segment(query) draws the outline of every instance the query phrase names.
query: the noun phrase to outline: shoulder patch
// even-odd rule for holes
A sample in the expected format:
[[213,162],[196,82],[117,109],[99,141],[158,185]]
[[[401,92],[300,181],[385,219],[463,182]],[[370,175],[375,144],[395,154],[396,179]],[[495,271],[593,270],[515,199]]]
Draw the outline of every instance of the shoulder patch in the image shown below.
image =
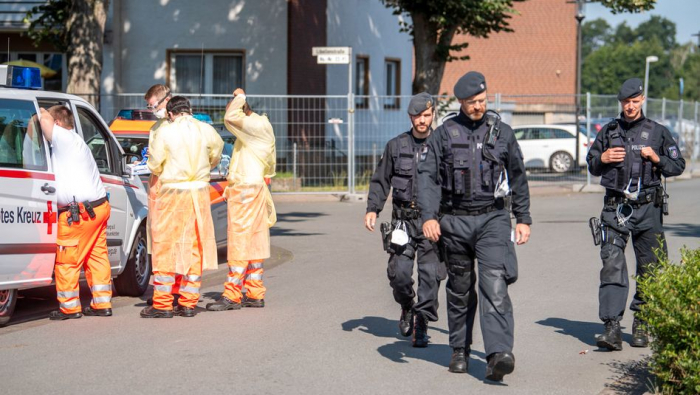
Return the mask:
[[672,146],[668,148],[668,153],[670,158],[674,159],[678,159],[679,155],[678,147],[676,146]]

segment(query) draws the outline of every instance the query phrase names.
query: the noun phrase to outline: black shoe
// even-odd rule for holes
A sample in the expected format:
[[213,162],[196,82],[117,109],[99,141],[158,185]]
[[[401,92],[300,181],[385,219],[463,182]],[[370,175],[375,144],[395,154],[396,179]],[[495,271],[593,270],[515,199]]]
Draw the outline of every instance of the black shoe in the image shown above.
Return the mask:
[[487,357],[488,362],[486,372],[486,379],[493,381],[502,381],[504,375],[512,373],[514,369],[515,359],[513,354],[509,352],[496,352]]
[[466,348],[454,348],[451,360],[448,368],[449,372],[456,373],[467,373],[468,369],[468,358],[469,352],[464,349]]
[[[172,296],[174,296],[173,303],[173,307],[177,306],[180,296],[179,294],[176,294]],[[153,299],[152,297],[148,299],[147,300],[146,302],[148,306],[152,306],[153,304]]]
[[97,316],[106,317],[111,316],[113,315],[112,310],[111,308],[97,309],[93,309],[92,307],[88,306],[83,309],[83,315],[88,316]]
[[173,311],[167,310],[163,310],[157,309],[151,306],[144,308],[140,313],[141,318],[173,318]]
[[50,320],[59,320],[74,319],[78,319],[80,318],[84,315],[80,312],[71,314],[66,314],[59,310],[55,310],[50,312],[49,317]]
[[209,311],[217,311],[234,310],[238,310],[242,307],[240,302],[235,302],[227,298],[222,296],[220,299],[215,302],[206,305],[206,309]]
[[245,297],[242,300],[241,305],[242,307],[251,308],[264,308],[265,304],[264,299],[256,299]]
[[596,345],[600,348],[604,348],[613,351],[618,351],[622,350],[622,336],[619,321],[615,320],[609,320],[605,322],[605,331],[602,335],[598,336]]
[[422,316],[424,315],[420,314],[414,314],[414,326],[412,343],[413,347],[423,348],[428,346],[429,340],[427,333],[428,328],[427,327],[428,319]]
[[193,317],[196,315],[195,310],[195,308],[181,306],[179,305],[174,308],[173,313],[175,315],[185,317]]
[[646,326],[645,322],[635,316],[633,323],[633,330],[632,328],[633,336],[632,340],[629,344],[633,347],[648,347],[649,342],[648,337],[646,330]]
[[411,336],[413,332],[413,327],[414,315],[412,307],[402,308],[399,323],[399,327],[401,335],[405,337]]

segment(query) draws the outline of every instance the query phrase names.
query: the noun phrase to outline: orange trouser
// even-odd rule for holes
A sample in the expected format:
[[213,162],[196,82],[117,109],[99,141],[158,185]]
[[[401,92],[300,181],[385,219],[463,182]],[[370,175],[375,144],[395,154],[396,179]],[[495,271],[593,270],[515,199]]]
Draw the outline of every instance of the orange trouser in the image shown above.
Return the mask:
[[266,289],[263,285],[263,260],[252,260],[248,261],[228,261],[229,272],[224,291],[223,296],[235,302],[240,302],[242,295],[241,288],[246,287],[246,296],[250,299],[264,299]]
[[73,314],[81,311],[81,305],[79,297],[79,285],[80,269],[84,267],[85,275],[92,294],[91,307],[97,309],[111,308],[112,287],[111,282],[111,273],[106,240],[106,229],[111,210],[110,203],[106,202],[94,208],[95,218],[91,219],[85,214],[81,215],[80,221],[69,226],[67,220],[70,213],[66,211],[60,214],[58,220],[57,248],[55,270],[55,276],[57,295],[61,311],[66,314]]
[[172,310],[173,294],[179,293],[180,296],[178,304],[183,307],[194,308],[199,300],[201,283],[202,269],[202,256],[201,245],[197,240],[192,249],[193,256],[198,263],[192,264],[189,269],[187,275],[182,275],[171,272],[158,271],[154,272],[154,287],[153,304],[154,308],[161,310]]

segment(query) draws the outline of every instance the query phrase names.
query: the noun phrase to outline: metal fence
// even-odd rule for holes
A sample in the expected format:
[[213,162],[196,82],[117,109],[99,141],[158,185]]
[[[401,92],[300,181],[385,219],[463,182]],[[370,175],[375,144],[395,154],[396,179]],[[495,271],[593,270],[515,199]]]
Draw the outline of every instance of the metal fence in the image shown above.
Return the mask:
[[[406,111],[410,96],[359,96],[353,95],[319,96],[248,95],[248,101],[255,112],[267,114],[275,131],[277,148],[277,174],[272,184],[273,192],[314,193],[360,193],[366,191],[375,168],[388,140],[411,127]],[[614,95],[516,95],[495,94],[489,96],[489,108],[499,111],[503,120],[515,128],[528,168],[528,178],[532,187],[597,182],[588,175],[585,164],[585,154],[590,141],[602,126],[621,112],[620,104]],[[649,98],[647,102],[647,116],[666,126],[678,141],[682,153],[688,162],[688,171],[692,169],[699,153],[700,127],[698,120],[699,103]],[[143,109],[145,105],[142,94],[101,95],[98,105],[101,115],[110,122],[124,109]],[[190,99],[194,111],[208,114],[214,124],[222,125],[226,105],[231,97],[227,95],[184,95]],[[453,97],[437,96],[436,101],[437,115],[433,126],[437,127],[448,117],[459,110],[459,104]],[[578,166],[576,162],[576,142],[574,135],[577,113],[581,132]],[[554,129],[570,131],[569,138],[559,132],[553,133]]]

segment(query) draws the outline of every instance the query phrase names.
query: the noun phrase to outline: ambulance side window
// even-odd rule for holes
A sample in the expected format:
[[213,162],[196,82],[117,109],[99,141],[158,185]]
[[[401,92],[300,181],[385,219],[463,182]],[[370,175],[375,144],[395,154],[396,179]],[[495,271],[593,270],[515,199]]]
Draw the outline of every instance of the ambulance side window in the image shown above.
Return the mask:
[[103,130],[99,127],[99,123],[95,120],[93,115],[87,110],[77,106],[78,113],[78,117],[84,139],[91,151],[100,173],[116,174],[110,159],[110,147],[108,143],[108,139],[105,135]]
[[36,108],[32,101],[8,99],[0,99],[0,167],[5,167],[44,171],[48,169],[47,164],[44,141],[36,115]]

